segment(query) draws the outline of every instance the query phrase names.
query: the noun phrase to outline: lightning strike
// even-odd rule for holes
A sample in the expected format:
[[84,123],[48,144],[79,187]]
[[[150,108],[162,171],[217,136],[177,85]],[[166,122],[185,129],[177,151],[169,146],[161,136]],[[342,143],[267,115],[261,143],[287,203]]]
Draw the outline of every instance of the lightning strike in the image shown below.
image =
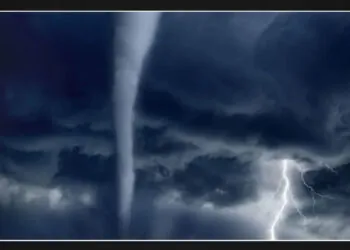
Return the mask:
[[272,240],[276,240],[276,229],[278,225],[278,224],[283,217],[284,216],[285,210],[289,203],[289,199],[290,185],[290,181],[288,175],[288,161],[283,159],[282,164],[282,175],[284,186],[283,185],[282,198],[283,202],[281,207],[274,218],[273,222],[270,229],[270,239]]
[[[286,217],[287,209],[290,203],[297,212],[303,219],[303,225],[305,226],[307,221],[307,217],[303,214],[296,201],[294,197],[291,177],[289,175],[289,170],[291,166],[289,164],[289,160],[285,159],[282,162],[281,179],[277,188],[275,196],[276,197],[282,188],[281,194],[282,202],[281,206],[274,217],[273,221],[269,230],[270,234],[270,240],[277,240],[277,228],[279,223]],[[326,195],[320,194],[315,191],[314,188],[307,183],[304,177],[305,172],[301,167],[297,165],[297,169],[300,173],[301,180],[304,186],[311,192],[311,196],[313,201],[313,211],[316,204],[316,200],[315,196],[319,196],[320,198],[333,199],[333,197]]]

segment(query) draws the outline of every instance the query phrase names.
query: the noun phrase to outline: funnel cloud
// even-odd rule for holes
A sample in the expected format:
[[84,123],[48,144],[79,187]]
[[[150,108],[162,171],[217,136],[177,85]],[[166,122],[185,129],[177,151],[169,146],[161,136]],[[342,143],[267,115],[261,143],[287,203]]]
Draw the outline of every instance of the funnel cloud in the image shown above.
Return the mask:
[[136,94],[146,56],[153,42],[160,13],[154,12],[135,12],[130,13],[124,13],[118,18],[116,32],[115,51],[116,55],[115,64],[115,80],[113,92],[113,96],[115,112],[115,127],[117,140],[116,145],[118,159],[117,168],[117,177],[116,181],[117,185],[118,213],[119,222],[121,223],[121,233],[124,233],[129,224],[132,203],[134,184],[133,143],[133,126],[134,116],[133,111]]

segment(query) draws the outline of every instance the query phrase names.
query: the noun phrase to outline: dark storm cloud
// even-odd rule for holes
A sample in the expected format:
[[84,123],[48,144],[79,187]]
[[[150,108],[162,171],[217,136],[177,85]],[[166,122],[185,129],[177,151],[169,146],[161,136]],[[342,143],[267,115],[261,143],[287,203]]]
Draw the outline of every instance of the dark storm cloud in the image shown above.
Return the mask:
[[[257,78],[264,82],[266,77],[253,69],[251,54],[242,41],[247,35],[243,36],[240,32],[243,28],[235,23],[236,12],[222,15],[207,13],[197,13],[195,14],[165,14],[159,32],[149,64],[144,74],[144,81],[143,85],[170,92],[186,104],[199,108],[213,110],[226,113],[244,112],[253,113],[260,109],[262,104],[269,105],[269,100],[264,100],[261,91],[262,85],[256,82]],[[254,99],[254,103],[247,100]]]
[[[87,147],[82,144],[91,142],[97,145],[103,143],[113,137],[110,129],[112,121],[110,105],[108,101],[112,66],[110,55],[112,48],[112,16],[107,13],[75,14],[65,13],[1,13],[1,20],[0,31],[4,34],[0,48],[7,55],[1,58],[4,62],[4,67],[0,68],[1,104],[1,140],[9,147],[13,147],[17,150],[32,152],[58,153],[61,149],[78,146]],[[5,153],[7,157],[14,158],[9,154]]]
[[81,152],[80,147],[76,147],[71,150],[62,150],[59,155],[59,165],[57,173],[54,178],[68,177],[74,180],[92,183],[96,185],[102,185],[113,182],[114,178],[114,171],[115,157],[111,156],[93,155],[87,155]]
[[[265,212],[275,211],[275,203],[264,200],[262,182],[255,167],[263,161],[258,157],[273,152],[287,156],[295,154],[317,170],[305,173],[305,180],[317,193],[336,196],[336,200],[323,199],[314,194],[317,204],[312,208],[312,192],[300,183],[300,199],[308,200],[302,210],[313,221],[304,233],[300,217],[290,216],[295,221],[287,220],[286,229],[293,238],[334,237],[346,238],[349,234],[346,225],[348,189],[347,169],[347,148],[349,88],[348,84],[349,52],[349,13],[165,13],[162,19],[159,34],[143,76],[136,107],[135,142],[136,194],[132,227],[132,238],[259,238],[263,236],[246,221],[242,221],[227,214],[215,214],[222,208],[236,209],[241,218],[260,219],[265,228],[270,218]],[[83,209],[64,216],[50,211],[24,211],[19,208],[1,211],[0,223],[9,227],[0,227],[0,237],[8,238],[113,238],[113,206],[110,198],[114,195],[108,187],[113,178],[112,167],[114,162],[111,108],[109,104],[109,60],[113,59],[109,50],[108,15],[100,13],[80,14],[47,13],[43,14],[1,14],[0,32],[5,34],[1,40],[0,79],[0,130],[0,168],[2,173],[27,183],[49,183],[53,185],[69,182],[83,183],[97,188],[100,199],[91,211]],[[180,208],[171,203],[162,208],[154,204],[173,191],[180,193]],[[328,170],[320,170],[322,160],[339,166],[336,174]],[[215,206],[212,212],[203,211],[202,206],[207,202]],[[37,223],[30,223],[28,218],[35,218]]]
[[1,151],[0,200],[1,217],[0,222],[0,237],[5,239],[97,239],[114,238],[113,227],[113,214],[109,205],[114,199],[109,186],[113,181],[115,160],[108,145],[102,141],[90,136],[80,137],[75,134],[64,137],[60,135],[49,137],[39,137],[35,140],[25,140],[21,137],[16,143],[3,146]]
[[101,180],[112,180],[111,172],[113,168],[114,159],[113,154],[112,140],[113,136],[110,134],[103,134],[90,131],[84,133],[76,131],[75,132],[32,136],[24,138],[22,137],[2,137],[3,144],[1,147],[1,164],[3,172],[14,178],[34,183],[41,184],[50,183],[54,177],[63,177],[82,180],[94,183],[94,184],[101,183]]
[[[321,169],[317,171],[311,171],[306,173],[304,177],[305,181],[313,188],[316,193],[322,194],[326,193],[329,197],[337,197],[337,199],[349,199],[350,195],[350,184],[348,179],[350,172],[349,163],[337,167],[335,172],[330,171],[327,169]],[[304,187],[304,191],[306,191],[309,195],[313,195],[311,191],[306,187]]]
[[311,144],[322,143],[306,125],[300,123],[295,115],[288,109],[273,113],[264,113],[252,115],[248,114],[243,114],[225,115],[206,110],[202,111],[185,105],[178,101],[170,94],[166,92],[162,92],[149,89],[143,90],[139,100],[139,106],[142,111],[152,117],[160,117],[169,121],[175,125],[180,127],[193,133],[205,134],[215,136],[229,140],[246,140],[250,137],[256,137],[260,139],[262,143],[268,146],[278,146],[285,144],[294,144],[298,143],[305,144]]
[[[143,82],[139,93],[137,109],[142,115],[169,122],[169,126],[195,134],[218,137],[228,141],[244,142],[252,138],[256,139],[259,145],[269,148],[297,148],[313,154],[326,155],[338,155],[343,154],[342,148],[346,148],[343,131],[347,126],[347,112],[345,100],[348,93],[347,53],[349,17],[344,13],[270,13],[270,17],[244,13],[257,22],[243,22],[244,18],[234,13],[218,17],[209,13],[201,13],[187,16],[181,19],[179,14],[165,15],[151,60],[144,74]],[[238,31],[244,27],[254,26],[259,20],[266,23],[253,30],[250,35]],[[248,46],[244,41],[245,37],[255,39]],[[343,103],[339,104],[337,100],[342,94]],[[172,28],[174,26],[186,28]]]
[[112,29],[111,15],[107,13],[78,14],[42,13],[3,13],[0,18],[3,19],[0,28],[0,32],[3,33],[1,47],[4,51],[2,59],[4,65],[1,69],[0,78],[2,92],[1,116],[2,121],[1,134],[5,135],[24,129],[29,126],[39,127],[43,130],[55,130],[52,120],[63,119],[84,112],[97,112],[94,110],[103,110],[108,105],[106,101],[111,85],[111,73],[112,67],[110,55],[112,40]]
[[350,51],[347,45],[350,38],[349,36],[350,18],[347,13],[291,13],[289,14],[279,15],[269,27],[261,36],[257,45],[256,52],[256,58],[259,65],[268,71],[280,81],[296,85],[300,84],[305,85],[310,89],[310,95],[324,93],[324,91],[335,91],[347,84],[349,76],[348,69],[350,65],[347,59],[349,55]]
[[298,89],[299,91],[291,94],[284,91],[284,97],[294,106],[295,112],[299,114],[302,119],[306,121],[312,129],[320,129],[327,141],[329,147],[335,146],[331,144],[346,141],[348,132],[348,104],[347,100],[349,96],[349,75],[348,70],[350,66],[348,58],[350,51],[347,45],[350,39],[349,32],[350,22],[348,13],[293,13],[279,16],[262,35],[256,49],[256,63],[272,76],[278,82],[283,83],[284,90]]
[[[272,220],[271,214],[275,213],[280,205],[274,197],[275,188],[268,186],[281,177],[268,172],[269,167],[278,169],[278,163],[271,162],[268,157],[285,157],[296,158],[305,164],[305,180],[309,187],[303,184],[299,173],[292,183],[300,211],[307,216],[307,224],[303,225],[303,218],[296,209],[290,211],[290,218],[280,227],[281,237],[310,239],[347,238],[349,230],[345,224],[348,189],[345,170],[348,161],[349,111],[349,66],[348,53],[350,16],[346,13],[245,13],[231,13],[219,16],[209,13],[184,14],[174,13],[164,15],[158,37],[140,87],[136,109],[139,120],[148,119],[159,123],[150,126],[154,140],[150,140],[144,155],[136,155],[139,190],[148,188],[164,194],[177,190],[183,201],[197,203],[208,201],[222,208],[228,207],[244,217],[248,217],[267,227]],[[176,147],[171,151],[163,151],[155,146],[181,141],[196,148]],[[232,167],[229,173],[222,168],[225,164]],[[327,167],[336,167],[337,175]],[[225,152],[226,156],[214,156]],[[234,185],[230,185],[230,180],[234,180]],[[257,208],[262,213],[256,214]]]
[[[222,206],[232,205],[254,197],[257,188],[251,169],[251,158],[244,164],[235,158],[249,158],[246,154],[227,149],[229,155],[223,156],[225,150],[212,144],[211,139],[226,142],[234,141],[245,142],[257,138],[261,144],[274,148],[284,144],[295,145],[301,141],[306,145],[319,139],[301,125],[293,113],[283,110],[272,113],[261,112],[265,109],[271,109],[273,103],[265,96],[260,81],[268,84],[266,76],[254,68],[251,52],[254,41],[248,47],[243,38],[256,39],[266,26],[245,33],[246,38],[236,31],[244,31],[244,17],[230,13],[222,15],[207,13],[198,14],[164,14],[158,36],[148,64],[145,70],[139,91],[136,109],[141,120],[145,118],[159,122],[160,126],[146,126],[136,129],[136,135],[144,140],[136,140],[137,189],[153,189],[163,194],[173,189],[180,191],[184,200],[189,203],[210,201]],[[182,131],[183,137],[193,135],[204,138],[201,142],[176,136],[173,131]],[[251,27],[261,19],[266,20],[266,16],[258,18],[250,23]],[[274,15],[268,17],[269,21]]]
[[[219,147],[211,146],[207,149],[198,143],[191,143],[191,139],[187,141],[171,132],[171,125],[162,124],[160,127],[149,125],[137,125],[135,142],[137,146],[135,153],[136,163],[136,192],[142,192],[142,190],[152,190],[160,196],[172,190],[176,190],[181,193],[183,201],[188,204],[209,202],[213,202],[217,205],[222,206],[228,206],[253,198],[256,194],[256,184],[254,178],[254,169],[251,165],[251,158],[244,159],[244,154],[235,155],[228,150]],[[147,138],[138,137],[142,135]]]
[[[114,163],[112,142],[115,136],[111,130],[112,119],[109,98],[112,75],[112,15],[107,13],[0,13],[0,30],[1,36],[0,49],[2,56],[0,60],[0,131],[1,201],[0,238],[103,238],[108,237],[108,224],[105,220],[106,216],[100,202],[90,201],[93,191],[104,193],[113,176],[110,172]],[[51,201],[59,202],[65,209],[59,211],[52,207]],[[82,196],[71,188],[73,184],[80,190],[87,193]],[[65,210],[66,202],[71,202],[71,209]],[[91,205],[78,205],[80,200]]]
[[166,134],[167,130],[167,126],[160,127],[142,126],[135,129],[134,136],[135,145],[134,148],[134,152],[137,157],[147,156],[152,155],[164,155],[177,154],[177,153],[197,148],[195,146],[189,143],[182,142],[181,140],[176,140],[176,138],[171,138]]
[[245,165],[233,158],[216,158],[207,156],[205,157],[199,157],[190,162],[184,171],[179,170],[173,173],[173,187],[177,188],[183,194],[183,198],[191,203],[192,201],[201,200],[209,201],[222,206],[228,206],[238,202],[242,202],[246,199],[251,199],[255,194],[256,183],[253,178],[252,169],[249,165]]

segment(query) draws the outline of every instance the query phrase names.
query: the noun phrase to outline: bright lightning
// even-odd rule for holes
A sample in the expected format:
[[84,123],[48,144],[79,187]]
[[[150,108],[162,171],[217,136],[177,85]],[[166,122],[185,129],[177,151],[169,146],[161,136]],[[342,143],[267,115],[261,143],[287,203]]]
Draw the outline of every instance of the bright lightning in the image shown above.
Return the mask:
[[[281,194],[282,205],[278,210],[273,219],[273,221],[269,230],[270,236],[270,240],[276,240],[277,238],[276,232],[279,223],[283,220],[286,215],[287,211],[286,211],[288,207],[291,203],[298,213],[304,220],[304,226],[306,223],[306,219],[307,219],[299,208],[295,199],[293,192],[292,181],[289,175],[290,173],[290,169],[291,165],[289,165],[289,160],[285,159],[282,162],[281,179],[279,185],[277,189],[277,194],[281,188],[282,189]],[[316,195],[322,198],[333,199],[332,197],[325,195],[320,194],[315,191],[312,186],[308,185],[304,177],[305,171],[298,166],[297,165],[297,170],[299,171],[301,176],[301,180],[304,186],[311,191],[312,198],[313,202],[313,210],[316,203],[315,195]]]
[[290,190],[290,181],[288,175],[288,162],[287,160],[283,160],[282,163],[282,169],[283,185],[284,185],[282,194],[283,200],[282,206],[281,207],[274,218],[273,222],[270,229],[270,239],[272,240],[276,240],[276,228],[278,225],[284,214],[286,207],[288,206],[289,200],[288,198]]

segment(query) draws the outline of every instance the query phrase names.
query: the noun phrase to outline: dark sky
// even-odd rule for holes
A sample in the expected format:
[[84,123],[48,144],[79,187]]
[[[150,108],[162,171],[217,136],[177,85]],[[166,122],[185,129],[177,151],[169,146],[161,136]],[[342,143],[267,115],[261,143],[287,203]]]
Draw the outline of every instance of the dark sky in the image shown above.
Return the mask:
[[[349,125],[350,15],[346,13],[238,13],[166,13],[162,15],[157,35],[141,77],[135,112],[134,153],[136,185],[130,238],[146,238],[259,239],[268,237],[268,231],[281,205],[281,159],[289,159],[293,168],[287,173],[291,183],[288,208],[278,227],[279,238],[316,239],[349,239],[350,229],[344,222],[348,219],[349,177]],[[113,118],[111,89],[113,82],[113,35],[114,21],[112,13],[0,13],[0,54],[0,183],[1,193],[0,238],[114,238],[113,202],[116,198],[112,187],[115,164]]]

